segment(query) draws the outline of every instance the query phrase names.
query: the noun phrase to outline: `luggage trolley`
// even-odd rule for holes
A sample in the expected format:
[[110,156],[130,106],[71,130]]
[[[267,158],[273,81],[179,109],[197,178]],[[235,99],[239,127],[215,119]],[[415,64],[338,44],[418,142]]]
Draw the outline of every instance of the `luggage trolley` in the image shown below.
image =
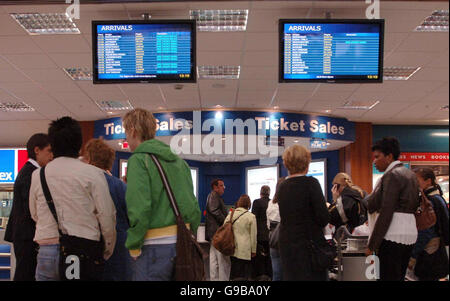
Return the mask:
[[345,226],[342,226],[337,229],[335,236],[337,251],[337,280],[340,281],[372,281],[366,277],[366,270],[367,268],[365,251],[367,246],[368,236],[352,236]]

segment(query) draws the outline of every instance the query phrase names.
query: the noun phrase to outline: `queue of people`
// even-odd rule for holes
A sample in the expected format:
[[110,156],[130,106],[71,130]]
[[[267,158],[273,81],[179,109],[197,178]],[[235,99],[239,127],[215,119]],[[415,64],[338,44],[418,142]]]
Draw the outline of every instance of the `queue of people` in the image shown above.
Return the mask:
[[[111,175],[115,152],[102,139],[92,139],[86,144],[82,161],[79,157],[82,144],[82,135],[79,123],[68,116],[52,121],[47,134],[34,134],[27,143],[28,161],[18,175],[14,188],[14,201],[5,239],[13,243],[17,262],[14,280],[73,280],[61,267],[61,261],[66,261],[64,248],[80,255],[81,272],[75,279],[85,280],[148,281],[168,281],[174,279],[177,236],[177,224],[161,177],[151,156],[155,155],[173,188],[173,192],[186,227],[196,234],[201,218],[199,204],[193,193],[193,187],[189,166],[164,143],[155,139],[156,121],[151,113],[142,109],[135,109],[124,115],[123,124],[132,154],[128,161],[126,183]],[[448,244],[449,213],[433,171],[425,168],[412,172],[399,161],[400,147],[397,139],[390,137],[376,142],[372,148],[376,168],[384,174],[369,195],[355,184],[348,174],[340,173],[334,178],[332,190],[333,202],[328,204],[316,179],[307,175],[311,157],[310,151],[298,144],[287,148],[281,157],[289,175],[279,180],[272,201],[269,186],[261,186],[260,198],[252,202],[248,195],[241,195],[231,212],[227,211],[223,197],[226,185],[222,179],[213,179],[206,203],[206,240],[211,242],[217,230],[226,223],[232,223],[235,248],[231,256],[224,255],[211,244],[209,250],[209,277],[211,281],[245,280],[302,281],[327,281],[329,263],[333,258],[332,245],[323,237],[326,225],[337,227],[345,226],[351,232],[356,232],[360,227],[367,226],[369,238],[366,254],[378,256],[380,263],[380,280],[403,280],[408,269],[413,270],[421,280],[437,280],[448,275],[448,257],[444,249]],[[431,202],[437,222],[427,229],[418,231],[415,214],[420,205],[420,190]]]

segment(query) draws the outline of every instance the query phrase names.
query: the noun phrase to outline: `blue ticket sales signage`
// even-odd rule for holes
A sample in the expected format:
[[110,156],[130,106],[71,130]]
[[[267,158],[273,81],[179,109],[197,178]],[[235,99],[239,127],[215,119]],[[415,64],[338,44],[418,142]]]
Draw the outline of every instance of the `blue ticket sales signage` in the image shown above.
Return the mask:
[[[242,111],[192,111],[190,112],[179,112],[155,113],[154,115],[157,120],[157,131],[156,136],[172,136],[181,132],[185,134],[244,134],[271,135],[315,138],[336,140],[355,141],[355,132],[354,123],[342,118],[335,118],[324,116],[292,113],[274,112]],[[126,139],[125,130],[122,125],[122,119],[119,117],[96,121],[94,125],[94,137],[102,137],[107,140]]]

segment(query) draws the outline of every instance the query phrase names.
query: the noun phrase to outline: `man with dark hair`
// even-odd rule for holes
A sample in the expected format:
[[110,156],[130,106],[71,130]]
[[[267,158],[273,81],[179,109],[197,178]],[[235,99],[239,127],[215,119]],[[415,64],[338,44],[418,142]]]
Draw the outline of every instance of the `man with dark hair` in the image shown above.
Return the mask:
[[374,163],[378,171],[385,172],[372,193],[368,196],[367,200],[369,215],[369,226],[371,233],[368,245],[367,255],[375,253],[379,259],[380,265],[379,275],[381,280],[402,281],[405,276],[410,256],[414,245],[417,239],[417,234],[416,222],[414,214],[419,205],[419,190],[417,178],[414,173],[407,168],[399,161],[400,149],[398,140],[392,136],[376,142],[372,148]]
[[[86,250],[86,256],[79,259],[79,280],[100,280],[103,273],[103,261],[101,257],[108,259],[113,251],[116,237],[115,224],[115,208],[111,198],[106,180],[101,169],[84,163],[77,159],[82,143],[81,127],[77,121],[69,117],[64,117],[52,122],[48,131],[50,143],[54,154],[54,160],[47,165],[44,171],[45,177],[56,211],[57,222],[51,211],[44,195],[39,171],[33,172],[30,193],[30,212],[32,217],[36,222],[36,231],[34,239],[39,245],[39,250],[37,258],[36,280],[40,281],[51,280],[59,280],[67,275],[59,275],[59,228],[63,234],[83,238],[76,242],[78,248]],[[98,243],[103,237],[103,243]]]
[[266,213],[270,199],[270,186],[265,185],[260,188],[260,198],[253,201],[252,209],[252,213],[255,215],[257,223],[257,248],[256,257],[252,258],[253,273],[253,277],[257,280],[262,280],[269,281],[272,277],[272,272],[270,255],[269,238],[269,231],[267,225],[267,215]]
[[[219,227],[222,226],[227,216],[227,211],[224,204],[224,200],[220,197],[224,194],[225,186],[223,181],[219,179],[214,179],[211,183],[211,192],[208,196],[206,206],[206,235],[206,240],[212,242],[212,238]],[[209,259],[210,269],[210,281],[228,281],[230,273],[230,260],[229,256],[225,256],[216,249],[214,247],[211,242],[210,247]]]
[[14,184],[14,192],[12,208],[5,234],[5,240],[13,243],[15,258],[16,256],[16,266],[14,276],[14,281],[35,281],[36,260],[38,246],[33,240],[36,226],[31,216],[29,208],[29,195],[32,175],[33,171],[46,165],[51,161],[53,157],[47,134],[39,133],[31,136],[27,143],[27,153],[29,158],[18,174]]

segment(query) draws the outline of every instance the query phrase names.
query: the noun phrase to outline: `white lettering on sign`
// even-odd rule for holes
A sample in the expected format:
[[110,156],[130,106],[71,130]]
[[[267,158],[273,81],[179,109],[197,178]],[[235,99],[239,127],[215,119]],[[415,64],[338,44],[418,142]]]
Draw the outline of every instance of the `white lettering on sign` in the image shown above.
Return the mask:
[[12,181],[12,172],[0,172],[0,180],[5,181]]

